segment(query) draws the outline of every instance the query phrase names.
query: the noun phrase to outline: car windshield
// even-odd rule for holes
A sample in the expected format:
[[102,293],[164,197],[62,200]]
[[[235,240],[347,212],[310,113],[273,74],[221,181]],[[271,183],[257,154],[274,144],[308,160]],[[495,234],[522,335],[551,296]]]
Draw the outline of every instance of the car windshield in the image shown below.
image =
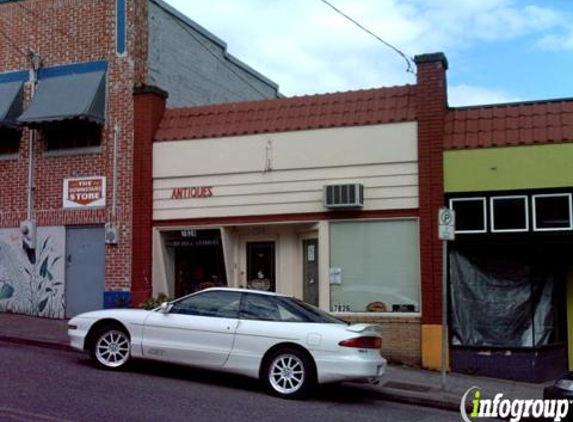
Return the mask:
[[293,313],[299,315],[304,322],[325,323],[348,324],[347,322],[333,316],[313,306],[295,298],[281,297],[277,297],[276,300]]

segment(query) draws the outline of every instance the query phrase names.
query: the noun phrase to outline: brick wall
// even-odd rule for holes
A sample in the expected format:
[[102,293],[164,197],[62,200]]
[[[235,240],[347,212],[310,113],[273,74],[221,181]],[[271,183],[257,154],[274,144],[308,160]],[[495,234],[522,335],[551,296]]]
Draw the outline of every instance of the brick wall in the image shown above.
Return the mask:
[[375,323],[381,326],[383,339],[382,353],[383,357],[394,363],[399,363],[414,366],[420,366],[421,360],[421,319],[417,316],[371,316],[366,314],[358,316],[341,316],[341,318],[351,323]]
[[443,142],[444,128],[447,105],[445,72],[447,68],[447,62],[445,56],[441,53],[416,56],[417,72],[416,99],[418,123],[419,180],[420,249],[422,296],[422,319],[424,324],[441,324],[441,290],[442,258],[441,243],[438,238],[438,228],[437,224],[438,210],[444,203],[443,174]]
[[132,272],[132,298],[135,305],[147,299],[151,293],[152,241],[153,184],[152,169],[153,147],[154,136],[163,116],[167,93],[156,88],[142,86],[135,89],[135,136],[136,142],[134,152],[133,181],[134,196],[133,203],[133,238],[132,261],[133,265]]
[[[45,67],[104,60],[108,62],[107,83],[107,111],[100,152],[86,154],[58,155],[44,153],[44,142],[39,136],[35,143],[35,184],[34,217],[40,225],[102,225],[108,221],[116,221],[120,229],[119,245],[106,247],[106,289],[130,287],[132,228],[132,183],[134,139],[133,129],[134,111],[132,92],[135,80],[144,80],[145,37],[139,31],[145,30],[144,2],[127,1],[127,54],[118,57],[115,52],[115,0],[29,0],[24,2],[0,4],[0,24],[13,43],[0,42],[0,72],[29,69],[25,53],[30,49],[41,56]],[[29,154],[28,142],[29,132],[24,129],[17,159],[0,160],[0,190],[2,197],[0,204],[0,227],[17,227],[20,220],[26,219],[27,199],[27,177]],[[62,209],[62,179],[76,176],[107,176],[106,209],[74,211]],[[117,214],[111,215],[112,194],[114,129],[118,125]],[[31,90],[27,87],[27,99]]]

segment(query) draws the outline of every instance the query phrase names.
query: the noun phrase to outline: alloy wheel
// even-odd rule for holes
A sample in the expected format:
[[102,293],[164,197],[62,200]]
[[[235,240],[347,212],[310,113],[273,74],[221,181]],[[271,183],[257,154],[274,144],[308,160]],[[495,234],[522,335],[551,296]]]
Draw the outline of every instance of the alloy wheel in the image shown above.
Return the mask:
[[103,333],[98,339],[95,345],[95,356],[98,362],[102,365],[109,368],[117,368],[125,364],[128,360],[130,356],[130,344],[128,336],[123,331],[117,330],[110,330]]
[[293,354],[281,354],[274,359],[269,367],[268,375],[270,384],[275,391],[283,395],[288,395],[293,394],[302,388],[305,382],[305,367],[303,361],[297,356]]

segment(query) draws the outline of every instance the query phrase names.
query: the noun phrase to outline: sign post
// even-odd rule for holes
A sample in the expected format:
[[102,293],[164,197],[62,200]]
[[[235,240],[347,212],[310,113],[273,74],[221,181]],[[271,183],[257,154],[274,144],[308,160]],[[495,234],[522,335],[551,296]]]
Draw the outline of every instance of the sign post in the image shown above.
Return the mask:
[[439,228],[439,237],[442,241],[442,351],[441,362],[442,360],[441,371],[442,375],[441,380],[441,388],[444,393],[447,389],[447,354],[448,340],[447,317],[447,308],[448,302],[447,297],[448,287],[447,282],[448,264],[447,253],[448,251],[447,242],[455,239],[455,212],[443,206],[439,211],[439,216],[438,220]]

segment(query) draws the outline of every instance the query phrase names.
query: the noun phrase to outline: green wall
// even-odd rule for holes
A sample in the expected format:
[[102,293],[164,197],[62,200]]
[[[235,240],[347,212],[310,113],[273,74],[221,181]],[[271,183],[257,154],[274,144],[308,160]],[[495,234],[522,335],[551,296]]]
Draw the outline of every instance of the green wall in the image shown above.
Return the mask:
[[444,152],[444,186],[446,192],[461,192],[484,191],[569,187],[573,186],[573,142],[563,144],[537,145],[497,148],[490,148],[467,150],[452,150]]

